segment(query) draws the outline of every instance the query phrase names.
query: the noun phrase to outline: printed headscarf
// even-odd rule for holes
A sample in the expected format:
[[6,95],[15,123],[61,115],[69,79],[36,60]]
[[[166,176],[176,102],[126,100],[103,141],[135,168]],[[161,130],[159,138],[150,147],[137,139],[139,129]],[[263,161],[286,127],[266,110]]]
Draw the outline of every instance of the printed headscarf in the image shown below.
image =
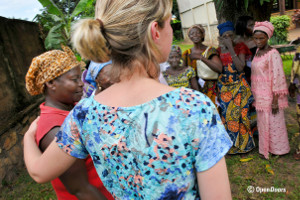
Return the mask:
[[230,21],[228,21],[224,23],[218,25],[217,27],[219,31],[219,35],[222,36],[223,34],[224,33],[228,31],[232,31],[236,30],[234,28],[234,24]]
[[265,21],[263,22],[255,22],[255,23],[254,27],[253,32],[257,31],[257,30],[265,32],[268,36],[269,40],[272,36],[274,31],[274,27],[271,22]]
[[82,62],[77,61],[76,57],[70,48],[66,46],[62,46],[63,51],[59,50],[52,50],[44,53],[34,58],[33,59],[25,78],[26,82],[26,88],[31,95],[35,95],[42,94],[44,91],[45,83],[50,81],[58,77],[67,72],[73,68],[78,66],[83,67],[85,64]]
[[199,30],[203,33],[201,34],[205,35],[205,30],[201,24],[196,24],[192,26],[188,29],[188,31],[187,32],[189,37],[190,31],[194,28],[200,29]]
[[177,45],[172,45],[171,50],[171,52],[174,52],[179,53],[177,54],[181,56],[182,55],[182,51],[180,47]]
[[103,63],[98,63],[91,61],[86,75],[85,80],[91,84],[95,87],[97,87],[96,79],[101,70],[106,66],[113,63],[112,62],[110,59],[110,61]]

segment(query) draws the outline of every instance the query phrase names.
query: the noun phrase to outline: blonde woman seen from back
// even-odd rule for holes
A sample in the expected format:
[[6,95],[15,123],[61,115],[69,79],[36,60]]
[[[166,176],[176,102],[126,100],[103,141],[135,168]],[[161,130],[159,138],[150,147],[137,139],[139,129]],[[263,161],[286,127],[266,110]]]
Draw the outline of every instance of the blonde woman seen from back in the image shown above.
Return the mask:
[[[38,182],[46,182],[58,176],[77,160],[91,155],[99,176],[107,189],[116,199],[200,199],[231,199],[230,189],[225,160],[224,156],[230,148],[232,144],[223,126],[217,111],[210,99],[201,93],[187,88],[175,88],[164,85],[158,82],[159,68],[158,64],[166,61],[170,52],[172,40],[172,29],[170,25],[172,0],[120,0],[116,1],[98,0],[96,6],[96,20],[88,19],[79,21],[75,26],[72,38],[74,46],[83,57],[98,62],[104,62],[112,58],[112,72],[115,76],[116,83],[105,90],[98,95],[87,98],[78,103],[66,119],[54,141],[42,156],[34,141],[35,122],[24,137],[24,155],[27,168],[31,176]],[[61,162],[52,162],[59,159]]]

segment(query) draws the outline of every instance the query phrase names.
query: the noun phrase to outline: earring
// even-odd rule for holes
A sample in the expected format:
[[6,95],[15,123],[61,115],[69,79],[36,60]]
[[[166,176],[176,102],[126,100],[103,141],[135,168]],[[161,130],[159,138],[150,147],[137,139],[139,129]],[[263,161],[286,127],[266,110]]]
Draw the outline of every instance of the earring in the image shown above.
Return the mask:
[[180,59],[180,66],[183,66],[183,59]]
[[100,92],[101,90],[102,89],[100,84],[98,82],[97,85]]

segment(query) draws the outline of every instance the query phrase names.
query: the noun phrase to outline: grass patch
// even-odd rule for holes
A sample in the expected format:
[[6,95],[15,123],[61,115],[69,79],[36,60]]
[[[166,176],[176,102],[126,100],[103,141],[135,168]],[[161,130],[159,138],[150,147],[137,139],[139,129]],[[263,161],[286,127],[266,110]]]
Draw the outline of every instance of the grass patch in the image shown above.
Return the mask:
[[193,46],[193,44],[185,44],[180,41],[175,41],[177,42],[173,42],[173,45],[177,45],[180,46],[180,47],[182,51],[183,52],[188,49],[192,48]]
[[291,72],[292,64],[293,60],[290,56],[288,59],[284,58],[281,60],[283,60],[283,64],[284,72],[286,76],[290,76]]
[[0,200],[14,200],[18,199],[27,200],[48,200],[57,199],[54,191],[51,184],[49,183],[43,184],[39,184],[34,181],[33,180],[28,174],[25,168],[17,172],[18,176],[18,178],[12,182],[8,183],[7,181],[5,184],[1,189],[0,196]]

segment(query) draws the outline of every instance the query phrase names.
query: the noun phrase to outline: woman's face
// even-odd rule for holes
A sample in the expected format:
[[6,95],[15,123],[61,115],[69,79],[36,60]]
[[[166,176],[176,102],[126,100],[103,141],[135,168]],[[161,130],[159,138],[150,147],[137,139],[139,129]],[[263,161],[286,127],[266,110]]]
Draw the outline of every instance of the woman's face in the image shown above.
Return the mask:
[[189,34],[189,36],[190,40],[194,43],[198,43],[203,41],[204,36],[202,32],[197,28],[192,28]]
[[174,51],[171,51],[169,57],[168,62],[172,68],[178,68],[180,66],[181,56],[180,54]]
[[268,37],[265,33],[258,31],[259,32],[255,32],[253,36],[254,41],[259,49],[263,49],[268,43]]
[[160,46],[159,44],[160,51],[162,55],[161,59],[157,61],[160,63],[164,63],[163,62],[167,61],[169,55],[171,50],[172,40],[173,42],[173,30],[171,26],[171,14],[168,19],[164,22],[164,27],[160,29],[161,39]]
[[100,72],[96,78],[96,81],[101,87],[102,92],[103,90],[111,86],[113,83],[109,75],[110,75],[110,71],[112,67],[112,65],[110,64],[108,65],[106,65]]
[[248,20],[246,29],[246,33],[248,36],[252,36],[253,35],[254,21],[255,20]]
[[54,80],[53,79],[53,84],[55,84],[55,91],[53,95],[56,100],[65,104],[74,104],[74,103],[79,101],[81,98],[83,94],[83,83],[81,79],[81,70],[79,66],[78,66],[65,73],[59,77]]
[[232,41],[234,38],[234,32],[232,31],[227,31],[223,33],[221,37],[224,38],[230,38]]

